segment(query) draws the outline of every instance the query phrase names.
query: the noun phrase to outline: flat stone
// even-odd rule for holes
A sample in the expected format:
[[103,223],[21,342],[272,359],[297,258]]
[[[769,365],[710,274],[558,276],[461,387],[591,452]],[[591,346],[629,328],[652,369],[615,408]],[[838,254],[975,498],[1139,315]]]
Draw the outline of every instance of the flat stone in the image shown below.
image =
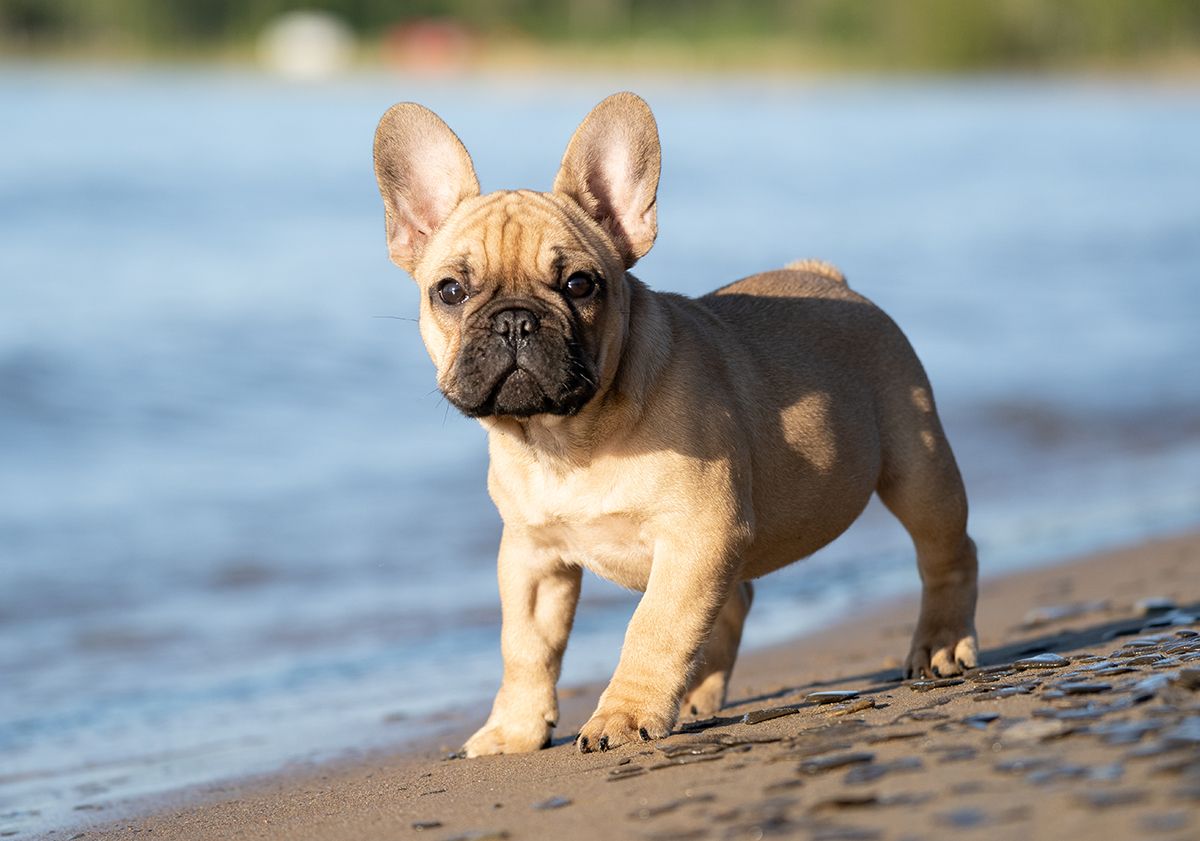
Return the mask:
[[987,823],[988,817],[986,813],[976,808],[961,808],[935,815],[935,819],[940,823],[947,826],[963,829],[977,827]]
[[1138,743],[1145,734],[1159,730],[1162,726],[1161,722],[1144,721],[1118,722],[1096,725],[1090,728],[1089,732],[1100,737],[1103,743],[1117,745]]
[[1165,633],[1135,638],[1125,643],[1125,648],[1152,648],[1157,647],[1171,640],[1172,635]]
[[912,691],[925,692],[935,689],[949,687],[964,684],[965,678],[942,678],[944,679],[924,680],[917,680],[907,684]]
[[890,762],[863,764],[852,768],[848,771],[843,779],[843,783],[851,785],[871,783],[891,774],[918,771],[923,769],[924,765],[921,759],[917,757],[903,757]]
[[1093,674],[1097,677],[1108,677],[1132,672],[1136,670],[1132,667],[1121,665],[1116,665],[1097,670]]
[[1200,632],[1192,629],[1178,629],[1174,631],[1174,636],[1181,638],[1192,638],[1200,636]]
[[546,811],[560,809],[572,805],[573,801],[569,798],[562,796],[554,796],[533,805],[533,809],[541,811]]
[[1094,781],[1117,782],[1124,776],[1124,766],[1119,762],[1114,762],[1106,765],[1094,766],[1089,770],[1088,779]]
[[690,754],[678,755],[666,760],[647,767],[651,771],[680,766],[722,760],[726,757],[722,754],[717,754]]
[[1137,702],[1150,700],[1170,685],[1172,675],[1165,673],[1152,675],[1134,683],[1130,690],[1132,698]]
[[999,713],[988,711],[967,716],[962,722],[971,728],[984,730],[993,722],[997,720],[1001,717]]
[[1104,693],[1110,691],[1112,688],[1111,684],[1096,682],[1065,682],[1056,684],[1054,688],[1066,695],[1083,695]]
[[841,708],[831,711],[830,716],[837,717],[845,716],[875,708],[876,704],[873,699],[863,698],[855,701]]
[[697,741],[693,742],[672,743],[668,742],[658,745],[658,750],[669,759],[690,755],[694,756],[716,754],[726,750],[727,746],[718,742],[710,741]]
[[626,765],[610,770],[606,781],[616,781],[623,780],[642,775],[646,772],[646,767],[635,765]]
[[1086,704],[1086,707],[1069,707],[1065,709],[1057,709],[1053,707],[1040,707],[1032,712],[1034,719],[1051,719],[1057,721],[1090,721],[1104,715],[1108,709],[1104,708],[1092,707]]
[[1123,664],[1107,658],[1099,658],[1094,661],[1090,661],[1086,664],[1072,671],[1070,674],[1077,674],[1095,672],[1111,667]]
[[1163,655],[1155,652],[1138,654],[1125,660],[1123,665],[1134,667],[1144,665],[1149,665],[1165,659]]
[[1135,603],[1135,610],[1142,615],[1152,615],[1176,610],[1178,606],[1174,600],[1164,596],[1153,596],[1141,599]]
[[743,715],[741,722],[748,725],[753,725],[785,716],[791,715],[799,712],[799,707],[793,706],[778,707],[751,711]]
[[1194,691],[1200,690],[1200,668],[1183,668],[1178,673],[1175,680],[1176,684],[1186,689]]
[[881,732],[871,733],[866,737],[865,741],[872,744],[890,741],[902,740],[918,738],[928,735],[927,731],[921,730],[884,730]]
[[846,792],[837,794],[831,797],[818,801],[808,808],[810,812],[833,811],[839,811],[880,805],[880,797],[874,793],[864,793]]
[[840,826],[827,826],[814,829],[809,837],[810,841],[875,841],[883,836],[879,830],[858,827]]
[[974,674],[969,676],[969,680],[973,683],[978,684],[989,684],[998,682],[1004,677],[1015,673],[1010,670],[1001,672]]
[[973,760],[978,754],[978,750],[970,746],[958,745],[960,746],[949,746],[939,751],[939,762],[946,763],[968,761]]
[[489,830],[485,829],[466,832],[446,839],[444,841],[503,841],[510,838],[510,834],[505,830]]
[[1183,752],[1183,756],[1174,756],[1155,765],[1151,770],[1151,774],[1190,776],[1200,779],[1200,756],[1189,752]]
[[1062,780],[1072,780],[1088,778],[1089,768],[1083,765],[1061,764],[1039,769],[1030,772],[1026,777],[1026,781],[1032,785],[1039,786]]
[[978,667],[972,671],[972,675],[1000,674],[1010,672],[1014,669],[1014,664],[1008,663],[1006,664],[999,664],[988,666],[984,666]]
[[1184,746],[1200,746],[1200,716],[1190,716],[1177,726],[1161,735],[1166,744]]
[[1052,669],[1061,668],[1069,665],[1069,661],[1059,655],[1047,652],[1030,657],[1023,658],[1018,660],[1013,663],[1013,667],[1018,670],[1043,669]]
[[1127,789],[1087,789],[1075,792],[1075,799],[1083,805],[1091,808],[1104,809],[1136,804],[1146,800],[1147,792],[1143,790]]
[[1043,768],[1052,767],[1056,764],[1053,758],[1037,756],[1026,756],[1000,761],[993,766],[994,770],[1002,773],[1025,774],[1031,771]]
[[996,690],[995,696],[999,698],[1005,698],[1020,695],[1030,694],[1041,685],[1038,683],[1023,683],[1003,687]]
[[1034,743],[1060,737],[1068,734],[1072,731],[1070,727],[1060,720],[1034,719],[1017,723],[1003,731],[1000,736],[1001,743],[1005,745],[1013,745]]
[[850,752],[810,758],[801,762],[798,770],[803,773],[810,774],[815,774],[853,765],[874,762],[875,754],[867,752]]
[[416,821],[411,824],[412,829],[418,832],[442,827],[443,825],[440,821],[434,820],[428,821]]
[[809,693],[804,700],[808,703],[814,703],[820,705],[840,702],[850,700],[858,697],[859,692],[854,690],[831,690]]

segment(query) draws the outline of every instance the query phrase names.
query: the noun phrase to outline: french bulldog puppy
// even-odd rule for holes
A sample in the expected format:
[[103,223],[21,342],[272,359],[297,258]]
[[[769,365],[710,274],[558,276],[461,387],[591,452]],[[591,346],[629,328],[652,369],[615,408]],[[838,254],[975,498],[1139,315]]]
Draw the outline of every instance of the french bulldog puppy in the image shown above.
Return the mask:
[[438,116],[416,103],[399,103],[382,116],[373,151],[391,259],[414,277],[421,291],[419,328],[447,400],[488,430],[490,456],[488,488],[504,522],[498,557],[504,673],[489,719],[464,745],[468,756],[529,751],[547,745],[558,716],[556,685],[585,569],[644,594],[629,624],[617,669],[576,743],[584,753],[668,736],[681,711],[708,716],[722,706],[752,595],[751,581],[817,551],[848,528],[876,492],[912,536],[923,588],[919,619],[905,667],[909,675],[951,675],[976,665],[976,551],[968,535],[966,493],[922,366],[898,326],[825,263],[808,261],[748,277],[697,299],[653,291],[627,272],[655,241],[660,148],[655,120],[643,99],[620,92],[599,103],[570,139],[551,192],[516,190],[483,195],[464,145]]

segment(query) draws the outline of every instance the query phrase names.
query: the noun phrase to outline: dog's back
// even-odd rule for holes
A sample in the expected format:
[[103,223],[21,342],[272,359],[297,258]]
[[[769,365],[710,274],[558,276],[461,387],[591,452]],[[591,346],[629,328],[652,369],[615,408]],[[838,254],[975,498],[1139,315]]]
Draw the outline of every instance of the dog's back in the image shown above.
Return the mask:
[[[934,407],[932,392],[922,365],[900,328],[878,306],[849,288],[841,272],[819,261],[806,261],[742,279],[695,301],[736,334],[754,362],[753,375],[766,385],[755,389],[759,411],[753,420],[755,441],[755,504],[759,535],[766,539],[753,573],[760,574],[816,550],[854,520],[874,490],[890,505],[906,509],[917,506],[911,499],[937,487],[939,520],[955,532],[965,517],[965,494]],[[831,518],[830,505],[846,509]]]

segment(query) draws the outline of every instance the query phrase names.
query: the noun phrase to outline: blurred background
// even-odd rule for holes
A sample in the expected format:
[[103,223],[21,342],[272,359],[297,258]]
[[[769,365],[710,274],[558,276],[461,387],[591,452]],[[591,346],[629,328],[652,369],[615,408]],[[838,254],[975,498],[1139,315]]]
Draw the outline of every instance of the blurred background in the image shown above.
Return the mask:
[[[1200,524],[1200,5],[1182,0],[641,2],[633,0],[401,2],[0,0],[0,590],[0,834],[48,829],[142,795],[401,745],[442,725],[481,720],[500,673],[494,558],[501,524],[485,492],[485,435],[441,400],[416,328],[416,287],[388,262],[370,153],[375,121],[392,102],[417,99],[443,115],[472,151],[484,188],[548,188],[573,127],[603,95],[633,88],[655,108],[664,146],[659,242],[634,272],[655,288],[695,294],[802,256],[831,260],[902,325],[925,362],[968,484],[985,575]],[[876,505],[843,539],[764,583],[745,643],[760,647],[854,614],[864,602],[917,589],[917,576],[905,533]],[[563,681],[601,680],[613,666],[636,597],[589,576]]]

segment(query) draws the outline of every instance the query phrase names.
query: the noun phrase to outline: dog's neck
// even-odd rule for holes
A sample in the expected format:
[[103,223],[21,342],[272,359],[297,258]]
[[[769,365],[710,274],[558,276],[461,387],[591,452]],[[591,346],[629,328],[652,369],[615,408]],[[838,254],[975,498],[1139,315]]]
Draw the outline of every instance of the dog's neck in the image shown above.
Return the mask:
[[[622,346],[613,350],[618,354],[618,363],[601,383],[596,395],[577,413],[567,416],[546,414],[523,418],[489,418],[484,421],[491,446],[518,446],[550,470],[563,471],[586,465],[612,445],[624,439],[640,422],[646,399],[670,355],[671,330],[667,313],[657,294],[631,275],[626,274],[629,295]],[[641,365],[626,364],[627,359],[639,358]]]

